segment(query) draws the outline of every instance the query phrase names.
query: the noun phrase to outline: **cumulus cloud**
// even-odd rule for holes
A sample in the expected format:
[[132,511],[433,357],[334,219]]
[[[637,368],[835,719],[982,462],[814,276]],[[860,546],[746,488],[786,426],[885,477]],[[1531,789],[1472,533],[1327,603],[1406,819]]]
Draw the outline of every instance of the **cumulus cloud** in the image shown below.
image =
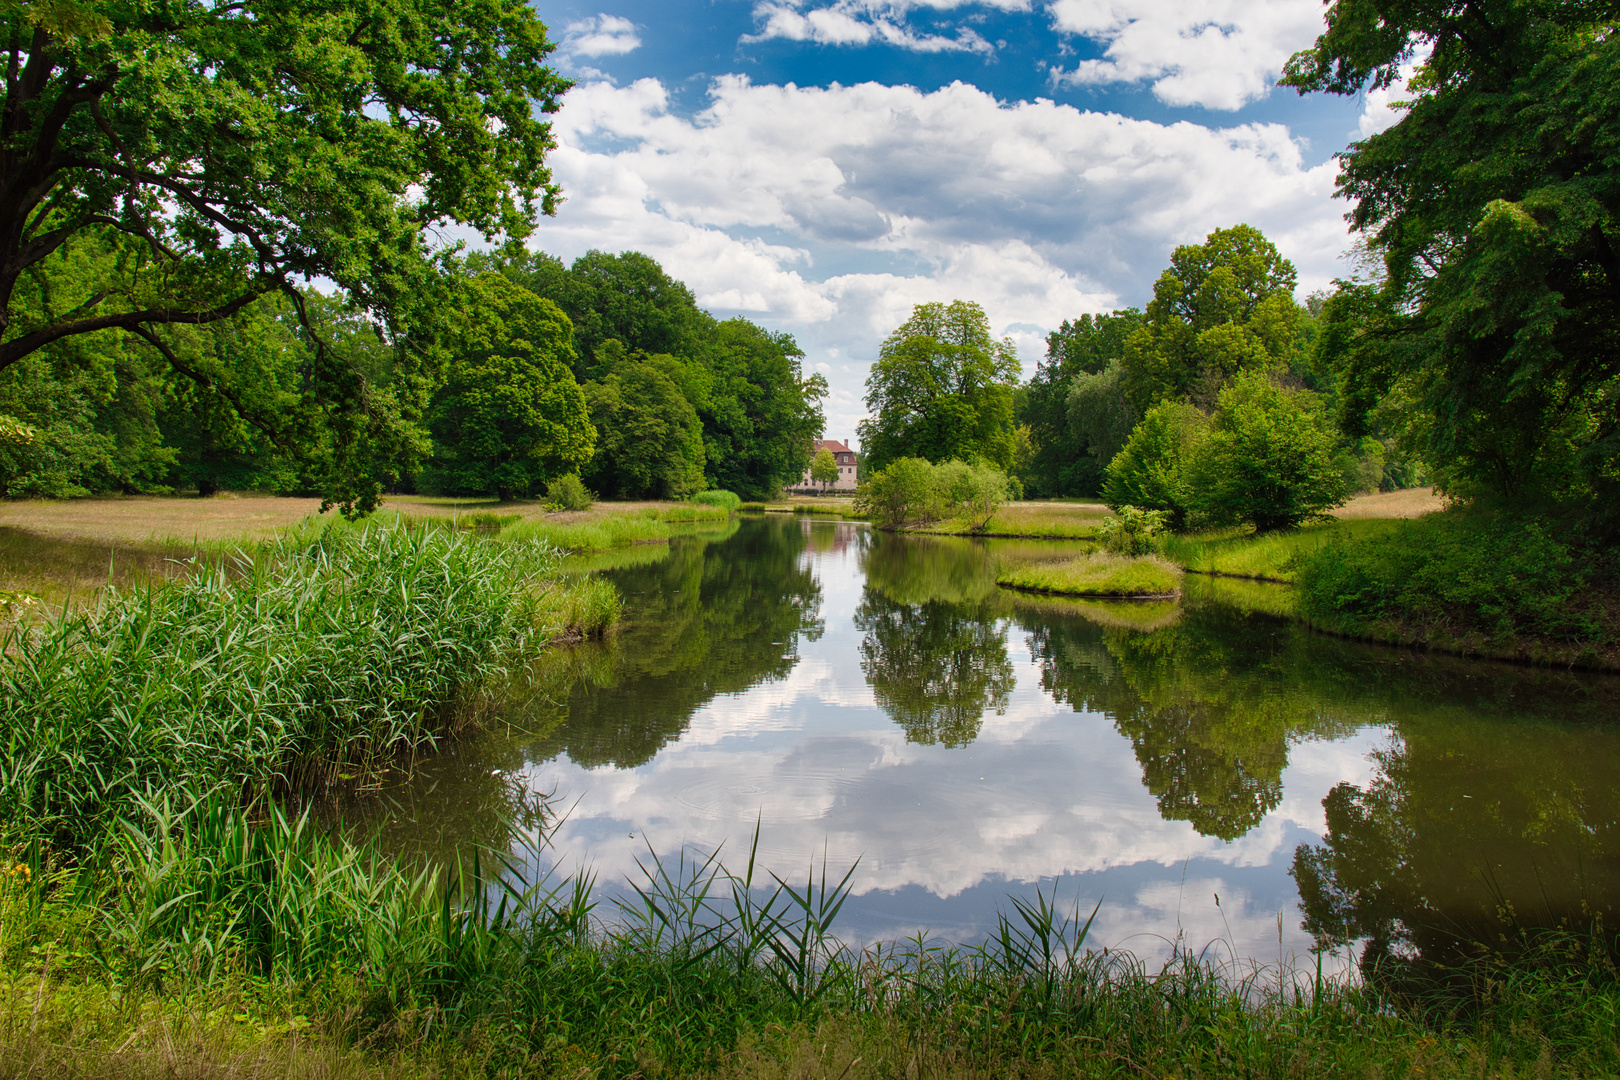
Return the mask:
[[598,15],[571,23],[565,29],[561,49],[569,56],[595,57],[628,54],[640,46],[641,42],[634,23],[625,18],[607,14]]
[[765,2],[755,6],[755,17],[759,25],[758,31],[740,39],[745,43],[782,39],[832,45],[861,46],[877,43],[922,53],[955,52],[990,53],[993,49],[989,42],[969,27],[958,27],[954,36],[917,32],[891,14],[872,10],[872,5],[855,0],[840,0],[832,5],[803,11],[793,2]]
[[574,89],[555,123],[560,145],[549,161],[569,198],[555,218],[542,223],[536,243],[568,259],[592,248],[641,250],[657,258],[717,314],[740,313],[796,335],[812,363],[830,364],[828,417],[834,431],[849,435],[860,416],[861,383],[880,342],[919,302],[965,298],[984,303],[998,333],[1012,332],[1029,364],[1041,351],[1042,331],[1084,313],[1143,301],[1174,245],[1199,240],[1213,229],[1245,221],[1263,229],[1298,266],[1304,290],[1325,285],[1338,273],[1346,228],[1331,198],[1337,164],[1309,165],[1284,126],[1256,123],[1220,129],[1185,122],[1167,125],[1037,101],[1008,104],[961,82],[927,93],[906,86],[771,87],[728,75],[711,84],[709,107],[690,117],[675,114],[664,85],[648,78],[620,88],[601,81]]
[[1290,54],[1311,44],[1323,28],[1322,5],[1314,0],[1066,0],[1053,0],[1049,8],[1055,29],[1106,44],[1102,59],[1082,60],[1074,69],[1052,68],[1053,80],[1066,85],[1149,82],[1157,98],[1171,105],[1200,105],[1212,109],[1233,110],[1266,95]]

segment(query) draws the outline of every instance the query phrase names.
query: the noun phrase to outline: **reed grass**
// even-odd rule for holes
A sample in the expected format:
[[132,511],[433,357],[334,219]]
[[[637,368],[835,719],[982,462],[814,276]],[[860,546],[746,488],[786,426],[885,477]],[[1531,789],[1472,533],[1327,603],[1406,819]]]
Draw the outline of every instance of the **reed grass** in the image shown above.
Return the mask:
[[[814,864],[794,877],[769,873],[757,863],[758,835],[739,874],[711,855],[644,858],[641,877],[612,911],[597,910],[590,878],[548,875],[541,837],[514,856],[479,856],[410,874],[370,844],[334,835],[280,810],[255,818],[218,793],[198,800],[139,801],[99,868],[52,874],[43,866],[0,874],[0,1049],[31,1046],[40,1022],[62,1024],[63,1001],[88,1000],[106,986],[172,1013],[176,1002],[219,1001],[273,1044],[301,1025],[329,1042],[334,1061],[361,1045],[376,1059],[496,1075],[892,1078],[993,1076],[1576,1076],[1613,1074],[1620,1062],[1613,1026],[1620,988],[1604,942],[1556,941],[1539,963],[1508,968],[1486,956],[1449,998],[1389,995],[1377,983],[1337,984],[1315,971],[1219,963],[1212,952],[1179,948],[1167,962],[1151,963],[1090,941],[1094,915],[1043,895],[1011,902],[983,942],[960,946],[919,937],[852,951],[832,931],[852,873]],[[127,1051],[151,1025],[151,1012],[102,1010],[106,1026],[79,1039]]]
[[566,522],[543,519],[527,519],[509,525],[500,531],[502,540],[541,542],[570,553],[597,552],[628,545],[666,542],[672,534],[671,524],[726,522],[731,514],[726,508],[692,503],[638,509],[620,513],[596,516],[586,520]]
[[1113,597],[1156,597],[1172,595],[1179,591],[1182,574],[1180,567],[1157,556],[1128,556],[1098,551],[1060,561],[1006,562],[997,569],[997,585],[1013,589],[1072,596]]
[[401,753],[421,752],[454,731],[485,682],[570,629],[600,632],[616,615],[616,601],[599,585],[555,581],[556,552],[538,541],[494,543],[450,529],[414,529],[397,522],[330,527],[313,537],[292,537],[232,561],[198,564],[189,575],[135,589],[111,588],[99,608],[62,613],[46,623],[17,622],[0,633],[0,805],[6,808],[0,829],[10,839],[45,838],[70,850],[89,846],[146,792],[219,786],[247,794],[365,782]]

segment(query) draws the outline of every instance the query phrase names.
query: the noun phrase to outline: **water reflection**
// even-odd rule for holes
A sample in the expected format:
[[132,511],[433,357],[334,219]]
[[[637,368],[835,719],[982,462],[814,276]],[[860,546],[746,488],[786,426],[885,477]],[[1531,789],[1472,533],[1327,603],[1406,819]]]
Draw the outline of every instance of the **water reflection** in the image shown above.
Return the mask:
[[1620,747],[1607,724],[1584,723],[1569,714],[1612,709],[1577,693],[1572,701],[1566,684],[1542,700],[1559,718],[1503,717],[1500,687],[1488,694],[1484,709],[1411,709],[1400,717],[1368,783],[1335,785],[1324,801],[1327,829],[1322,843],[1300,845],[1292,862],[1306,928],[1323,946],[1365,940],[1360,960],[1366,976],[1391,981],[1440,979],[1483,945],[1511,953],[1547,929],[1584,931],[1596,924],[1614,925],[1620,889]]
[[525,726],[551,734],[529,748],[538,761],[563,753],[584,767],[632,768],[646,762],[683,733],[694,711],[715,697],[784,678],[797,662],[799,640],[817,640],[823,628],[819,615],[822,588],[801,558],[807,536],[797,521],[776,519],[724,534],[675,536],[662,560],[614,572],[627,616],[623,629],[608,642],[544,656],[530,677],[535,689],[521,713]]
[[865,635],[860,646],[861,668],[877,702],[905,732],[908,742],[963,747],[974,740],[987,713],[1004,714],[1016,678],[1008,656],[1006,626],[969,606],[933,601],[915,605],[898,603],[870,587],[854,617],[854,627]]
[[1177,939],[1250,956],[1366,938],[1374,954],[1444,957],[1507,901],[1519,917],[1545,920],[1606,908],[1618,891],[1613,846],[1616,682],[1385,649],[1312,634],[1268,613],[1287,609],[1285,588],[1190,580],[1182,603],[1118,604],[1024,597],[994,587],[995,559],[1065,552],[1064,545],[881,536],[854,524],[772,517],[629,556],[608,573],[624,592],[631,622],[615,641],[553,653],[515,685],[501,715],[512,726],[430,765],[399,805],[426,833],[499,836],[526,794],[554,791],[569,815],[552,833],[559,860],[611,882],[629,876],[648,845],[665,854],[737,843],[760,820],[763,865],[788,870],[822,849],[839,865],[862,858],[842,932],[856,942],[929,929],[963,940],[982,931],[1009,894],[1058,889],[1068,902],[1104,902],[1096,940],[1152,952]]

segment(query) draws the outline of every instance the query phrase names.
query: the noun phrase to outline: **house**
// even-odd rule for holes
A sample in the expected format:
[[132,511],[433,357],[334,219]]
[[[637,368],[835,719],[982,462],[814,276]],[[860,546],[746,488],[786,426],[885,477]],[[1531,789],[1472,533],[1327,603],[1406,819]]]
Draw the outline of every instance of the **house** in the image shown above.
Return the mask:
[[829,439],[812,440],[810,451],[812,459],[823,449],[830,451],[839,468],[839,479],[825,487],[813,480],[808,466],[799,484],[794,486],[792,490],[817,492],[828,491],[854,491],[857,486],[858,456],[846,443]]

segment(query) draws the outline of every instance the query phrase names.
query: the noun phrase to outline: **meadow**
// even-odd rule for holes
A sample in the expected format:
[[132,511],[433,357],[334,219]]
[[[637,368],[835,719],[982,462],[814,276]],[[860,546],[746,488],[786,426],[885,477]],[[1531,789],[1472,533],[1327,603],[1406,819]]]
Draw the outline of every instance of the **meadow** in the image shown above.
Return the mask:
[[1004,587],[1033,592],[1062,595],[1104,597],[1168,597],[1179,592],[1183,572],[1181,566],[1155,555],[1133,557],[1097,551],[1065,559],[1033,562],[1005,561],[997,568],[996,583]]
[[[528,521],[473,522],[465,509],[438,527],[403,519],[301,526],[267,542],[217,540],[213,557],[103,588],[97,604],[10,624],[0,671],[0,725],[8,744],[0,786],[0,1077],[504,1076],[786,1078],[1207,1076],[1588,1075],[1620,1068],[1612,1022],[1620,994],[1605,942],[1572,935],[1542,944],[1548,963],[1508,966],[1483,953],[1460,991],[1453,977],[1415,995],[1410,980],[1345,983],[1181,949],[1163,965],[1091,946],[1088,911],[1013,900],[990,937],[966,947],[923,937],[851,951],[840,944],[835,926],[850,880],[844,869],[765,867],[751,848],[735,860],[652,857],[624,901],[598,908],[591,877],[548,874],[544,821],[515,851],[465,851],[445,864],[401,860],[312,812],[333,798],[370,798],[385,779],[479,720],[484,690],[535,652],[572,635],[604,632],[617,614],[617,595],[599,580],[559,574],[559,553]],[[1121,627],[1175,618],[1153,603],[1124,606]],[[89,573],[87,557],[73,556],[62,574]],[[1089,603],[1030,595],[1036,605]]]

